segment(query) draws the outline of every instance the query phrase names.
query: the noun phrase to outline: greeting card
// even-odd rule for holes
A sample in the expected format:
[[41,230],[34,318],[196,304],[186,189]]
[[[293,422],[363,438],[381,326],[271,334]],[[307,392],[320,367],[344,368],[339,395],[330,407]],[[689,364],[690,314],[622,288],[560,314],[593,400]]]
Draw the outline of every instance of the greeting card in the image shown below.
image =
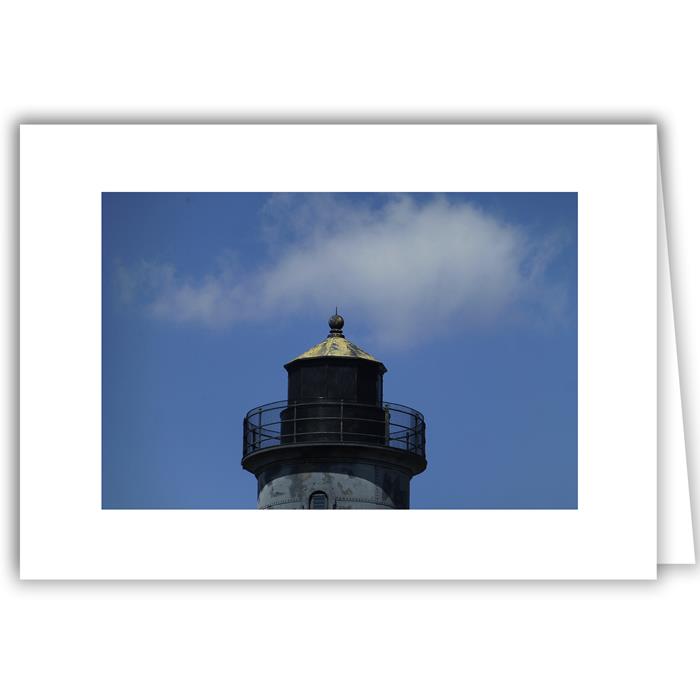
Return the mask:
[[[24,578],[368,579],[655,578],[658,563],[690,560],[692,542],[663,213],[658,203],[657,139],[654,125],[189,125],[31,125],[21,130],[21,570]],[[669,525],[659,524],[657,557],[657,499]],[[657,273],[661,314],[657,336]]]

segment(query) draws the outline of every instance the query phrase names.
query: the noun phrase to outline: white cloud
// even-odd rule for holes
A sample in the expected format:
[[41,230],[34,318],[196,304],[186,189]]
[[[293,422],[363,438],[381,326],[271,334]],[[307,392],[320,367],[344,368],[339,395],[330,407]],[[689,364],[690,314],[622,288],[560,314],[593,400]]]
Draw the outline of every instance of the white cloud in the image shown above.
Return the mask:
[[117,279],[124,301],[141,300],[148,312],[157,318],[216,327],[310,311],[325,315],[337,304],[345,315],[361,319],[369,332],[385,344],[419,341],[422,335],[448,332],[453,327],[496,322],[524,313],[541,318],[561,316],[566,304],[563,289],[546,281],[546,273],[562,244],[561,236],[533,237],[523,228],[507,224],[467,203],[451,203],[439,196],[420,204],[409,196],[395,196],[380,208],[356,207],[330,195],[299,196],[273,195],[264,210],[263,231],[269,244],[269,259],[256,271],[241,269],[227,260],[214,272],[199,280],[187,279],[170,266],[159,266],[143,263],[129,268],[119,265]]

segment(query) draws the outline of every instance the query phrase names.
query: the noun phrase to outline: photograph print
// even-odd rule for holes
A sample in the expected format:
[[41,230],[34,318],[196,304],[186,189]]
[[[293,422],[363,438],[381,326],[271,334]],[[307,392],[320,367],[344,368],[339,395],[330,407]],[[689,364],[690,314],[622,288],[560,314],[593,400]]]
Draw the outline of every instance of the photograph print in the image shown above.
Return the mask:
[[578,505],[578,445],[577,192],[386,193],[106,192],[102,194],[102,509],[576,509]]

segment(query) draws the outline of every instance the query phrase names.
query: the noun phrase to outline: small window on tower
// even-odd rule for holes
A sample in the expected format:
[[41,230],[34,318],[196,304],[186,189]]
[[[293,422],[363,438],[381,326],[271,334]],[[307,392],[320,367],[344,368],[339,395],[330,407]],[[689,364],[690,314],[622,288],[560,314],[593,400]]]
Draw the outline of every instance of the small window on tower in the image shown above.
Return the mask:
[[312,509],[328,509],[328,498],[326,493],[319,491],[313,493],[310,497],[309,508]]

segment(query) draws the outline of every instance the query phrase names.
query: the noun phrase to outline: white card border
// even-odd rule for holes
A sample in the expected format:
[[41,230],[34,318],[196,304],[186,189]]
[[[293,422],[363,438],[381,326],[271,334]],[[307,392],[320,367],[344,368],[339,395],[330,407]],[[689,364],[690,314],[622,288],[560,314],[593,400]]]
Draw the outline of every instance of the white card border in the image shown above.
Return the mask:
[[[652,125],[197,125],[30,125],[21,127],[20,240],[20,319],[21,578],[154,579],[517,579],[656,578],[656,127]],[[100,244],[100,195],[101,191],[578,191],[579,199],[579,510],[336,512],[313,515],[291,511],[101,511],[100,506]]]

